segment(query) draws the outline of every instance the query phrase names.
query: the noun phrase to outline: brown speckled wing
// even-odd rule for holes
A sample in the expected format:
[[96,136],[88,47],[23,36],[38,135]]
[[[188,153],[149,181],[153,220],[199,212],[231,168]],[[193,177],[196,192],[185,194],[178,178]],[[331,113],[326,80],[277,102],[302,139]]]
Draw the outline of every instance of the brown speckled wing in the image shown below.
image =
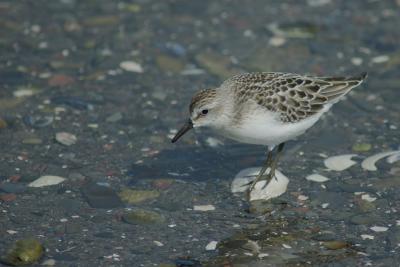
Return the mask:
[[280,119],[284,122],[298,122],[321,111],[324,105],[337,102],[340,98],[362,82],[365,78],[367,74],[361,74],[360,76],[347,78],[343,77],[313,77],[287,73],[249,73],[235,76],[229,80],[235,84],[234,89],[237,96],[237,103],[248,101],[250,99],[254,101],[259,105],[269,110],[280,114]]

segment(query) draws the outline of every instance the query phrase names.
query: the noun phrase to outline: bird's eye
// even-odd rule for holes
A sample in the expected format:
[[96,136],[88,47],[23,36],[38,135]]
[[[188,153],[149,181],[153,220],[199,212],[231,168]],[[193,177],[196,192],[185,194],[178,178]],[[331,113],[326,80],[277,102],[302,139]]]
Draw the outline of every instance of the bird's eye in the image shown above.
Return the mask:
[[208,109],[205,109],[201,111],[201,114],[204,115],[208,114]]

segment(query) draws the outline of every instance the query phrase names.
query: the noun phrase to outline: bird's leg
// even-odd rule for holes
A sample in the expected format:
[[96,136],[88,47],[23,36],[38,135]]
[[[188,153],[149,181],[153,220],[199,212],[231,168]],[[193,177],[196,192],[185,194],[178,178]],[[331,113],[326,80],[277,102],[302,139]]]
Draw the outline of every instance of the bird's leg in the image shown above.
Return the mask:
[[251,192],[254,188],[255,184],[259,181],[260,181],[266,171],[271,164],[272,162],[273,147],[272,149],[269,149],[269,150],[266,161],[262,168],[255,179],[252,181],[248,192]]
[[279,144],[275,158],[275,159],[271,164],[271,168],[267,176],[267,182],[264,187],[270,182],[272,178],[275,178],[277,181],[276,175],[275,177],[275,173],[278,163],[278,162],[282,153],[284,147],[284,143],[280,143],[282,144]]

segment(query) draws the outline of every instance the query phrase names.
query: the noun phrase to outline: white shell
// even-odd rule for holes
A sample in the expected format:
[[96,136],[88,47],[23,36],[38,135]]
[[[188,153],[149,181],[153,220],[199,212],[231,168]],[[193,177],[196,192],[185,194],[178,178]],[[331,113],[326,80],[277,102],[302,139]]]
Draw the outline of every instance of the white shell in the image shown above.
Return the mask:
[[74,135],[70,133],[66,132],[60,132],[56,133],[56,140],[60,143],[64,145],[69,146],[75,144],[77,141],[77,137]]
[[352,166],[358,162],[356,162],[350,159],[353,157],[358,155],[356,154],[344,154],[346,155],[342,155],[334,156],[330,157],[324,160],[324,163],[327,168],[331,170],[338,171],[342,171]]
[[330,179],[322,175],[318,174],[311,174],[306,177],[306,180],[310,181],[319,182],[321,183],[330,180]]
[[389,229],[388,227],[380,226],[374,226],[370,228],[372,231],[377,232],[384,232],[388,230]]
[[47,176],[42,176],[34,181],[28,184],[28,187],[43,187],[47,186],[56,185],[66,180],[65,178],[59,176],[45,175]]
[[366,234],[362,234],[361,237],[363,240],[369,239],[372,240],[374,239],[374,236]]
[[370,196],[372,195],[367,194],[363,194],[362,196],[361,194],[361,199],[366,201],[371,202],[375,201],[377,198],[375,197]]
[[386,157],[389,156],[394,155],[398,153],[400,153],[400,149],[396,151],[382,152],[369,157],[363,160],[361,164],[362,168],[369,171],[376,171],[377,169],[375,163],[381,159]]
[[394,154],[390,156],[386,159],[387,163],[391,164],[396,162],[400,160],[400,152],[395,154]]
[[143,69],[141,65],[140,64],[133,61],[124,61],[119,64],[120,68],[126,71],[139,73],[143,73]]
[[[250,194],[250,201],[257,200],[267,200],[281,195],[286,192],[289,179],[277,169],[275,173],[276,179],[271,180],[268,185],[264,187],[266,181],[264,180],[258,182]],[[255,179],[261,169],[262,168],[257,167],[242,170],[235,176],[234,180],[231,185],[231,191],[234,193],[240,192],[244,192],[249,188],[249,183]],[[268,173],[269,169],[265,172]]]
[[211,251],[216,249],[218,242],[216,241],[212,241],[208,243],[205,248],[207,251]]
[[211,205],[195,205],[193,208],[193,210],[198,211],[211,211],[215,210],[215,206]]
[[[266,187],[265,185],[266,181],[264,180],[258,182],[250,193],[250,201],[257,200],[267,200],[281,195],[286,192],[287,187],[289,180],[284,174],[277,170],[276,169],[275,174],[276,179],[272,179]],[[232,193],[243,192],[247,190],[251,181],[253,181],[258,174],[262,168],[249,168],[243,170],[238,173],[232,183],[231,187]],[[265,172],[268,173],[269,169]]]

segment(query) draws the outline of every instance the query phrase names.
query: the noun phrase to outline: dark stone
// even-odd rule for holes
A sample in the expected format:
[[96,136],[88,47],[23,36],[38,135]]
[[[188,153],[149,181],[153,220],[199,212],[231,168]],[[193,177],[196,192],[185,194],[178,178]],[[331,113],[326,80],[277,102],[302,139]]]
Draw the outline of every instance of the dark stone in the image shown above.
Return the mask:
[[179,267],[200,267],[202,266],[200,262],[196,260],[184,259],[177,259],[175,262],[176,266]]
[[26,191],[27,189],[26,185],[17,183],[12,183],[7,182],[0,184],[0,190],[7,193],[22,193]]
[[77,261],[78,259],[78,258],[68,253],[63,253],[59,254],[55,254],[53,258],[57,261]]
[[93,109],[93,105],[87,101],[82,99],[78,97],[68,96],[56,96],[58,97],[53,97],[51,100],[52,103],[56,105],[64,105],[80,110],[89,110]]
[[104,238],[108,238],[110,239],[114,237],[114,234],[111,232],[101,232],[94,234],[95,237]]
[[82,188],[82,193],[84,197],[88,203],[92,208],[98,208],[109,209],[114,208],[123,207],[123,203],[115,192],[110,187],[102,186],[95,184],[88,184]]

